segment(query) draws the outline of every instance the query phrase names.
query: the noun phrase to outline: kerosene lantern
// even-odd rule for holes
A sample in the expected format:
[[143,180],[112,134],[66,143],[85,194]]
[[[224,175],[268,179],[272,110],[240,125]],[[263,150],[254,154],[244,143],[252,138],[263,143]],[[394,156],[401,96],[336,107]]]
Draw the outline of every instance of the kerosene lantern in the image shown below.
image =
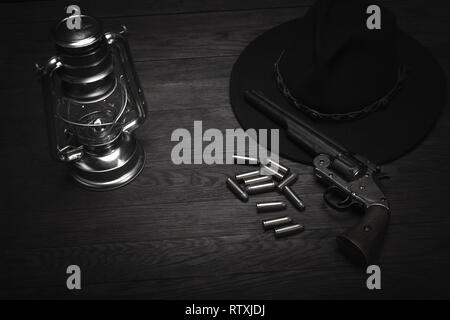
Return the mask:
[[70,163],[71,174],[77,182],[90,189],[99,190],[108,190],[117,188],[126,184],[132,180],[141,172],[145,162],[145,153],[140,143],[136,139],[133,132],[146,118],[146,101],[134,67],[125,33],[125,27],[118,33],[104,32],[101,23],[92,17],[80,14],[80,28],[69,29],[66,17],[54,27],[54,39],[56,46],[56,55],[49,60],[46,65],[40,68],[42,79],[51,153],[58,160]]

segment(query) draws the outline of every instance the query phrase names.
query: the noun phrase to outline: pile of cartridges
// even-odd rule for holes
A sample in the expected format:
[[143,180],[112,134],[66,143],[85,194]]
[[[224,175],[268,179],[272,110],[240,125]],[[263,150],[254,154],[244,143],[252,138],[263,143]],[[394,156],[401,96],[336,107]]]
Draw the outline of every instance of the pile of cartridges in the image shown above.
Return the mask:
[[[262,163],[255,158],[233,155],[236,164],[250,164],[258,166],[258,170],[236,174],[235,177],[228,177],[226,183],[227,187],[243,202],[247,202],[250,194],[251,195],[275,191],[284,196],[297,210],[301,211],[305,210],[305,205],[299,196],[292,190],[291,186],[297,181],[298,175],[285,166],[270,159],[268,159]],[[274,234],[277,238],[301,232],[304,230],[304,226],[300,224],[296,224],[292,218],[288,216],[284,216],[273,219],[263,220],[262,223],[264,230],[273,230]],[[275,201],[273,202],[262,202],[256,204],[257,213],[281,211],[287,208],[286,202],[280,201]]]

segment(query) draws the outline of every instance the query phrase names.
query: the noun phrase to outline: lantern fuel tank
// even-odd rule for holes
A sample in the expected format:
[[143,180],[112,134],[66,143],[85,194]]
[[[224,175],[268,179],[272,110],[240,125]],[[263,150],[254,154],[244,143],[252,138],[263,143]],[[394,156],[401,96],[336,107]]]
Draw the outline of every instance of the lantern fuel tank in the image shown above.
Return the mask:
[[144,122],[147,112],[147,103],[134,66],[126,37],[126,28],[122,26],[122,31],[118,33],[104,32],[100,21],[90,16],[80,15],[80,28],[68,29],[67,18],[56,24],[53,31],[56,53],[46,64],[39,68],[41,74],[49,140],[52,156],[57,160],[69,163],[70,173],[76,181],[86,188],[97,190],[111,190],[122,186],[133,180],[143,169],[145,162],[145,152],[133,132],[137,128]]

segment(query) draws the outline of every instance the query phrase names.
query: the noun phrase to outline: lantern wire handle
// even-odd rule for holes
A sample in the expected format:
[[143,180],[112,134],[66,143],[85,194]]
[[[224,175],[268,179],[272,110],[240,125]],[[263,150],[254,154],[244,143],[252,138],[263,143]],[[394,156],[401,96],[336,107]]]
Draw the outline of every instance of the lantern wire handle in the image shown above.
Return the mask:
[[34,63],[35,72],[39,75],[43,74],[44,67],[40,65],[38,64],[40,63]]
[[126,26],[125,25],[121,25],[121,31],[119,31],[120,34],[124,36],[128,35],[128,30]]

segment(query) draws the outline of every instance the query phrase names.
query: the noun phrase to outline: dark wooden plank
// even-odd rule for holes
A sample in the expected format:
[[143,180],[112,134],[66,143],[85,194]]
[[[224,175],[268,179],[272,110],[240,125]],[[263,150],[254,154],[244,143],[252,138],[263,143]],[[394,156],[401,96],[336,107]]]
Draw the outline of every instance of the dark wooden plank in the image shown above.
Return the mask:
[[[176,15],[189,13],[227,11],[258,9],[296,7],[309,6],[314,3],[314,0],[248,0],[244,1],[236,0],[217,0],[213,1],[197,0],[184,1],[178,0],[158,0],[154,1],[134,0],[128,1],[126,7],[121,1],[91,0],[82,0],[77,2],[84,14],[92,15],[101,18],[108,18],[133,16]],[[59,19],[65,15],[65,4],[57,1],[28,1],[30,2],[0,3],[0,24],[29,24],[44,21],[54,21]],[[386,4],[395,0],[380,0],[381,3]],[[402,1],[406,3],[406,0],[396,0],[397,4]]]
[[[48,249],[41,249],[14,253],[13,261],[18,267],[13,270],[13,281],[16,287],[27,288],[38,287],[43,292],[52,291],[54,287],[63,287],[65,283],[67,264],[77,264],[83,269],[85,294],[92,295],[91,287],[101,286],[110,287],[109,295],[119,297],[125,293],[118,289],[128,286],[130,290],[140,291],[142,281],[155,282],[161,279],[169,283],[182,277],[186,279],[185,284],[179,284],[179,291],[190,289],[193,297],[200,296],[226,289],[232,290],[234,295],[239,291],[231,288],[239,285],[239,278],[248,277],[249,287],[254,286],[257,279],[274,277],[274,275],[294,271],[302,288],[294,297],[310,296],[312,290],[317,295],[326,297],[335,296],[344,288],[348,289],[347,295],[363,293],[370,298],[364,282],[365,274],[352,266],[348,262],[337,250],[333,235],[343,231],[339,228],[333,231],[316,229],[306,231],[301,235],[288,239],[276,240],[268,233],[263,234],[260,229],[245,236],[230,235],[217,238],[205,238],[174,240],[170,241],[158,240],[149,242],[129,243],[124,242],[83,247]],[[407,286],[402,288],[402,293],[405,289],[412,290],[411,295],[424,295],[426,291],[420,291],[434,286],[445,269],[450,266],[448,258],[450,254],[445,248],[450,236],[447,231],[450,226],[450,222],[438,224],[393,225],[387,239],[383,256],[386,263],[382,264],[383,276],[383,296],[396,295],[398,285]],[[437,267],[433,276],[420,275],[421,279],[427,277],[427,283],[417,284],[416,274],[410,273],[414,263],[433,264],[440,260],[442,264]],[[146,288],[150,297],[165,297],[165,294],[174,294],[173,289]],[[223,282],[218,287],[211,286],[208,290],[204,287],[206,283],[215,282],[219,274]],[[336,276],[331,282],[317,281],[319,277],[329,274]],[[450,285],[443,283],[437,292],[448,292]],[[395,279],[394,276],[404,269],[406,276]],[[196,285],[204,288],[190,288],[194,283],[190,278],[195,278]],[[435,238],[429,238],[429,230],[435,230]],[[290,283],[287,290],[292,290],[298,285]],[[268,293],[252,292],[258,296],[264,296]],[[248,291],[237,296],[247,297]],[[66,291],[64,296],[71,296],[70,292]],[[389,245],[396,243],[395,249]]]
[[[125,6],[123,2],[117,1],[105,1],[107,0],[95,1],[82,0],[75,3],[80,6],[82,13],[101,18],[105,18],[135,16],[169,15],[204,12],[219,11],[229,11],[268,8],[279,8],[308,6],[312,4],[315,0],[249,0],[245,1],[235,0],[217,0],[213,1],[197,0],[186,1],[176,0],[156,0],[151,1],[137,0],[129,0]],[[65,3],[56,1],[32,1],[24,3],[4,3],[0,4],[0,24],[6,24],[33,23],[43,21],[55,21],[66,15],[65,12]]]
[[[203,13],[167,16],[115,18],[104,21],[107,27],[118,26],[122,24],[127,25],[131,35],[130,40],[134,56],[137,61],[161,59],[169,59],[210,56],[237,55],[249,41],[259,34],[271,27],[294,18],[303,16],[307,9],[306,7],[265,10],[254,10],[239,12],[233,12]],[[0,60],[9,64],[20,63],[31,67],[35,61],[42,62],[53,53],[49,33],[52,23],[36,23],[30,29],[27,24],[17,25],[5,25],[5,35],[3,40],[6,50],[0,53]],[[436,32],[437,25],[441,26],[439,30],[445,30],[449,23],[444,14],[450,10],[448,2],[439,2],[438,6],[428,7],[426,1],[420,0],[411,5],[407,2],[391,3],[386,3],[393,11],[399,13],[399,26],[418,37],[424,44],[448,41],[445,31]],[[421,14],[425,7],[433,19],[431,24],[420,23]]]
[[[234,12],[203,13],[193,14],[146,17],[133,17],[115,18],[104,22],[106,29],[110,28],[115,30],[122,24],[126,25],[130,33],[130,43],[136,61],[212,56],[236,55],[253,38],[260,33],[283,22],[303,15],[307,8],[296,8]],[[19,62],[31,66],[37,61],[43,61],[53,55],[53,47],[50,36],[50,32],[53,22],[35,23],[31,30],[28,25],[5,25],[6,33],[4,41],[6,50],[0,53],[0,60],[9,63]]]
[[[223,55],[237,55],[254,36],[279,23],[304,14],[305,9],[280,9],[273,13],[269,10],[242,12],[238,14],[230,12],[211,14],[199,14],[171,17],[155,17],[151,19],[141,18],[129,18],[125,21],[120,19],[111,21],[110,25],[128,24],[132,33],[130,40],[134,57],[138,61],[200,57]],[[6,50],[0,52],[0,72],[10,77],[0,79],[0,90],[13,88],[17,89],[37,86],[38,79],[33,67],[35,62],[43,63],[53,52],[49,34],[50,24],[36,24],[33,28],[29,28],[25,25],[13,28],[6,33],[4,41]],[[448,19],[443,20],[442,13],[448,11],[444,4],[428,9],[435,20],[444,27],[439,28],[435,25],[420,23],[420,13],[424,4],[421,0],[418,5],[405,8],[399,7],[395,9],[399,13],[400,26],[416,37],[429,47],[438,58],[449,59],[447,54],[449,43],[444,31],[436,32],[434,30],[447,30],[444,25],[449,24]],[[145,82],[146,78],[156,83],[161,79],[171,79],[167,78],[154,79],[152,70],[138,64],[138,71]],[[184,62],[174,61],[165,65],[172,70],[179,68]],[[156,30],[153,34],[147,32],[141,35],[132,30]]]

